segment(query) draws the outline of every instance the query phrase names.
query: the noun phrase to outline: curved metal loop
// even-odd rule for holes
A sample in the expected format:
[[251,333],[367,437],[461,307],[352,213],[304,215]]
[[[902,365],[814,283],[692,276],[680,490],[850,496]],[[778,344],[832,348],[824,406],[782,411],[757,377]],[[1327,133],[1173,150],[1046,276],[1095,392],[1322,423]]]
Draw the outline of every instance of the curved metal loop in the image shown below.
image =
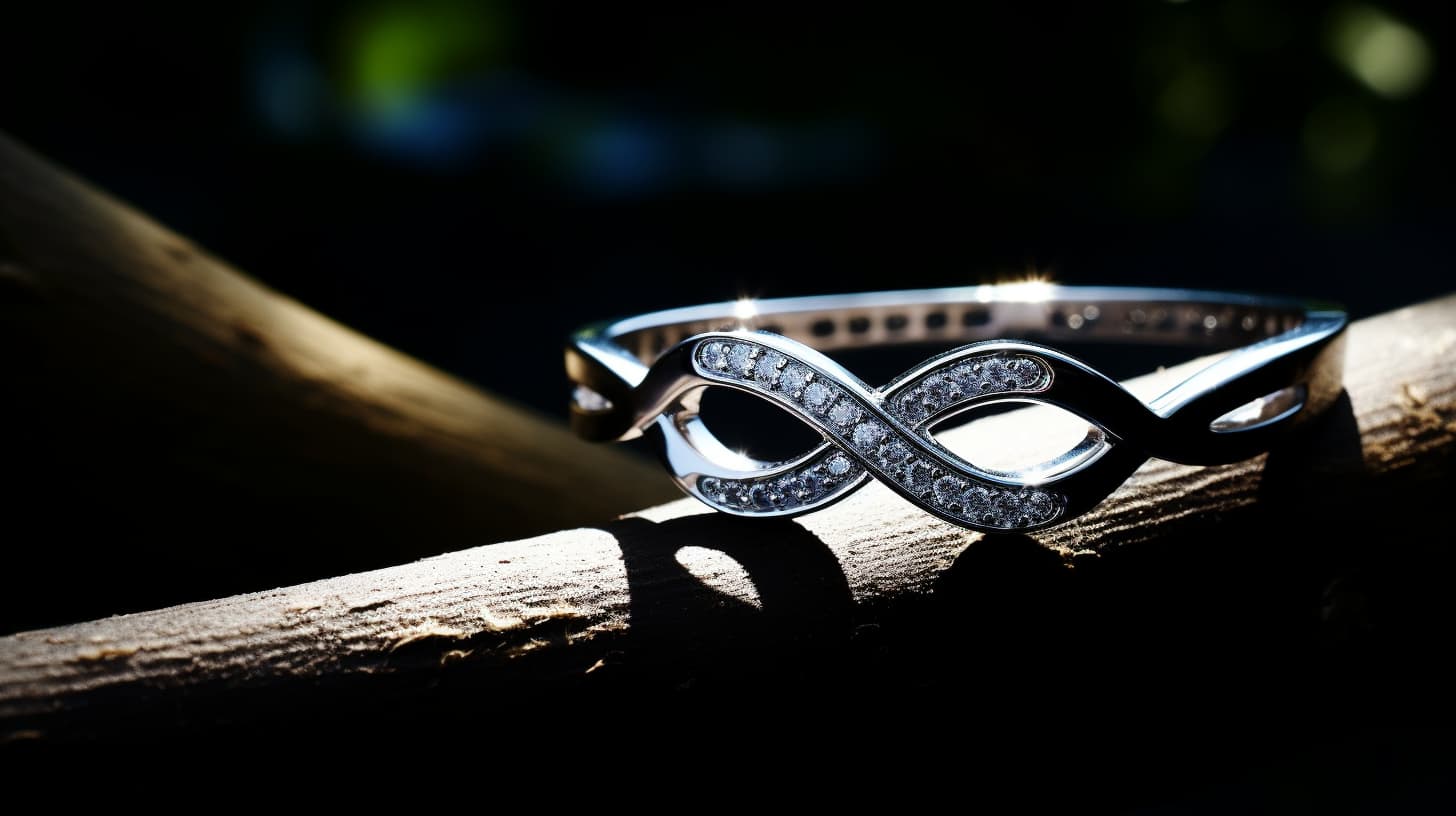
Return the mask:
[[[932,359],[881,389],[872,389],[828,357],[787,338],[765,333],[721,332],[695,336],[661,358],[639,388],[656,397],[644,403],[636,422],[656,428],[671,474],[684,490],[723,511],[741,515],[790,515],[816,510],[843,497],[872,475],[928,512],[964,526],[993,530],[1029,530],[1055,523],[1067,513],[1100,500],[1147,457],[1119,456],[1102,463],[1121,439],[1100,417],[1116,416],[1112,424],[1126,428],[1160,421],[1141,402],[1088,367],[1056,351],[1028,343],[1001,341],[973,344]],[[1059,405],[1089,420],[1089,432],[1081,444],[1051,462],[1017,471],[992,471],[975,466],[944,447],[931,434],[936,425],[959,413],[1006,399]],[[789,461],[771,464],[749,459],[722,446],[697,416],[697,396],[709,385],[749,392],[774,403],[820,433],[825,441]],[[1082,399],[1060,393],[1069,387],[1074,382]]]
[[[881,388],[873,388],[818,350],[778,333],[738,329],[702,331],[673,344],[647,365],[612,342],[613,332],[585,332],[568,351],[568,368],[597,408],[576,410],[577,431],[594,438],[627,438],[645,432],[656,437],[672,477],[685,491],[721,511],[743,516],[787,516],[818,510],[852,493],[873,477],[929,513],[962,526],[983,531],[1028,531],[1064,522],[1098,503],[1151,456],[1198,465],[1235,461],[1267,449],[1273,435],[1299,424],[1331,402],[1338,393],[1344,313],[1308,311],[1299,325],[1224,357],[1147,404],[1083,362],[1044,345],[999,339],[972,343],[927,360]],[[949,417],[992,403],[1009,401],[1049,404],[1073,413],[1089,422],[1084,440],[1062,455],[1034,466],[1007,471],[979,468],[938,443],[932,431]],[[697,415],[701,394],[709,387],[731,388],[768,400],[818,432],[822,441],[788,461],[764,462],[730,451]]]

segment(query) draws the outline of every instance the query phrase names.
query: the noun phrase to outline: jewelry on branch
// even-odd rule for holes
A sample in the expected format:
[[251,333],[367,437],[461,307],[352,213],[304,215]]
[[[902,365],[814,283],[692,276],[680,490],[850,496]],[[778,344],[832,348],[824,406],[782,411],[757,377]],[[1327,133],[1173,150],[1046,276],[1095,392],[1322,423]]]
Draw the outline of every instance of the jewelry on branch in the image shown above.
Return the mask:
[[[567,373],[577,385],[571,411],[574,430],[587,439],[605,441],[655,436],[671,477],[684,491],[722,512],[749,517],[784,517],[821,509],[875,478],[922,509],[955,524],[982,531],[1028,531],[1064,522],[1096,505],[1151,456],[1196,466],[1233,462],[1264,452],[1277,437],[1324,411],[1340,393],[1346,313],[1338,307],[1283,299],[1187,290],[1066,287],[1030,282],[958,288],[730,302],[664,311],[585,327],[572,336],[566,350]],[[1052,404],[1087,420],[1086,437],[1064,453],[1040,464],[1009,470],[978,467],[940,444],[931,433],[948,418],[988,404],[1008,401]],[[736,389],[772,402],[815,430],[822,440],[787,461],[763,462],[728,449],[698,416],[703,391],[717,387]],[[1087,364],[1052,347],[1057,342],[1181,345],[1208,351],[1230,351],[1161,395],[1145,402]],[[884,386],[871,387],[823,352],[871,346],[931,342],[963,345],[923,362]]]

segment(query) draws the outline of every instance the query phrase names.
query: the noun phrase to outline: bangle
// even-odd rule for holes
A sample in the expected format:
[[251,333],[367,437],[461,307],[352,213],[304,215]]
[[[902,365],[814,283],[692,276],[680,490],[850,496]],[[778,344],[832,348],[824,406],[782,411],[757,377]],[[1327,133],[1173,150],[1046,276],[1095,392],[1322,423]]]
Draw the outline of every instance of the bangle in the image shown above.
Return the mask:
[[[1276,438],[1322,412],[1340,394],[1346,313],[1338,307],[1277,298],[1186,290],[1065,287],[1036,282],[956,288],[730,302],[663,311],[585,327],[571,337],[566,349],[567,372],[577,386],[571,410],[573,430],[592,441],[625,440],[645,434],[655,437],[670,475],[683,490],[721,512],[750,517],[790,516],[824,508],[874,478],[940,519],[980,531],[1028,531],[1064,522],[1095,506],[1151,456],[1198,466],[1238,461],[1265,451]],[[947,418],[987,404],[1008,401],[1052,404],[1085,418],[1089,425],[1083,441],[1051,460],[1013,471],[978,467],[936,442],[931,431]],[[705,388],[734,388],[774,403],[819,433],[823,440],[788,461],[766,462],[730,450],[705,426],[698,409]],[[1168,344],[1231,351],[1146,403],[1088,365],[1048,345],[1059,341]],[[823,352],[876,345],[925,342],[967,343],[918,365],[884,386],[870,387]]]

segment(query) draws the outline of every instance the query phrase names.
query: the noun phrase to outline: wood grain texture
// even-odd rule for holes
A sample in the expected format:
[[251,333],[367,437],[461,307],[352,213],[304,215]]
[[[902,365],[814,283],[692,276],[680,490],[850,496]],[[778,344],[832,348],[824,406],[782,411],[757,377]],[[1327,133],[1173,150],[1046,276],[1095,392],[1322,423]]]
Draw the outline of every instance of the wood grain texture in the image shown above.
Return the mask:
[[[792,521],[751,521],[704,513],[693,501],[676,501],[610,524],[463,550],[410,564],[263,592],[0,638],[0,721],[13,738],[53,739],[114,733],[125,727],[207,729],[272,712],[329,711],[378,723],[384,696],[416,718],[453,717],[500,699],[591,699],[594,688],[620,693],[799,688],[898,689],[947,701],[968,686],[1025,698],[1119,687],[1124,694],[1189,694],[1219,681],[1220,699],[1255,693],[1241,678],[1257,673],[1261,696],[1276,688],[1308,698],[1310,664],[1290,657],[1361,642],[1373,628],[1402,643],[1401,626],[1445,626],[1451,615],[1439,602],[1381,606],[1450,561],[1450,535],[1432,532],[1430,508],[1445,500],[1456,437],[1456,296],[1359,322],[1350,329],[1346,380],[1349,398],[1298,443],[1244,463],[1203,469],[1152,461],[1091,514],[1035,536],[980,536],[930,518],[874,483],[829,510]],[[1000,445],[1036,430],[1025,411],[986,419]],[[1144,393],[1181,374],[1175,369],[1131,383]],[[1403,576],[1384,591],[1369,588],[1371,574]]]
[[[9,540],[12,564],[0,581],[0,631],[7,624],[135,609],[392,563],[487,541],[600,521],[676,495],[648,459],[578,441],[563,428],[361,335],[254,281],[168,230],[0,136],[0,362],[6,377],[0,420],[10,431],[5,465],[22,479],[8,499],[13,530],[38,530]],[[92,548],[94,582],[68,572],[69,552],[46,542],[72,539],[117,541],[119,546]],[[198,553],[200,529],[211,529],[205,552]]]

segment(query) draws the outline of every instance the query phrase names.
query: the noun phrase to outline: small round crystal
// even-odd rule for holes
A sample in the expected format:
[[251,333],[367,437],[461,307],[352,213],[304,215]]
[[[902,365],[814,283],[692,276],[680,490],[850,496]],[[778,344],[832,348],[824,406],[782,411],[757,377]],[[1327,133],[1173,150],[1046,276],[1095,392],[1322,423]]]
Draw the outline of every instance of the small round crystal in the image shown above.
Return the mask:
[[842,428],[852,425],[858,418],[859,412],[855,405],[848,400],[840,400],[829,410],[829,417],[834,423]]
[[926,416],[922,395],[917,388],[895,400],[899,415],[902,420],[911,423],[915,423]]
[[727,352],[728,366],[730,372],[738,376],[746,376],[751,373],[754,363],[752,355],[753,347],[745,344],[733,344]]
[[797,395],[805,386],[809,372],[805,367],[795,364],[791,364],[782,371],[779,381],[781,390],[791,395]]
[[922,496],[931,491],[934,480],[931,467],[924,462],[916,461],[908,467],[904,477],[904,483],[914,494]]
[[769,352],[759,357],[754,373],[755,379],[766,388],[772,388],[780,379],[782,366],[787,362],[787,358],[775,352]]
[[964,484],[958,478],[947,475],[935,480],[933,487],[933,494],[937,503],[946,506],[960,506],[962,501]]
[[822,413],[833,396],[833,391],[822,382],[816,381],[805,386],[803,393],[803,401],[806,406],[817,413]]
[[909,455],[910,451],[903,443],[897,440],[892,440],[881,448],[879,452],[879,461],[886,469],[891,469],[905,460]]
[[876,448],[884,436],[885,430],[879,423],[872,421],[865,421],[855,427],[851,435],[852,442],[859,449],[868,451]]
[[705,368],[715,371],[722,371],[727,369],[729,365],[728,352],[728,344],[714,341],[704,343],[701,348],[700,355],[700,360]]

